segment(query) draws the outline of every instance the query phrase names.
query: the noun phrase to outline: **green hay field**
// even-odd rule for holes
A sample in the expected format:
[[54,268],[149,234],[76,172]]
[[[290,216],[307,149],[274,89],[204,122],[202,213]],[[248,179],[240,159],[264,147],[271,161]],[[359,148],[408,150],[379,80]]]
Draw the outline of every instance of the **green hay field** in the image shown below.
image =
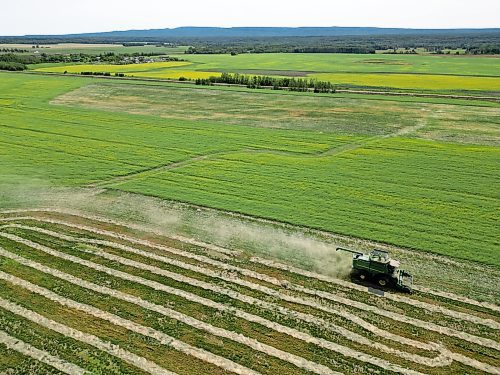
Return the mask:
[[461,102],[442,104],[292,94],[277,92],[240,91],[103,80],[81,77],[54,77],[2,73],[0,77],[0,182],[11,187],[28,179],[61,186],[96,186],[143,194],[226,210],[482,262],[499,266],[498,219],[500,182],[498,178],[500,125],[498,107],[463,106]]

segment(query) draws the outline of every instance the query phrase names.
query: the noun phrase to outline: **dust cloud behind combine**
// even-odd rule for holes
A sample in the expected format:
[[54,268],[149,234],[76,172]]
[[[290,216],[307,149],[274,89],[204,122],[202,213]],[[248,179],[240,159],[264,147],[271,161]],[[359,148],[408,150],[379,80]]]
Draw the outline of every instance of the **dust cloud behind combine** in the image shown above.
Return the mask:
[[0,209],[39,209],[43,208],[78,211],[85,214],[102,216],[106,218],[125,221],[137,225],[146,230],[169,236],[178,235],[183,236],[230,249],[241,250],[251,255],[257,255],[277,259],[288,264],[314,271],[330,276],[344,278],[348,276],[352,262],[349,254],[342,253],[335,251],[337,244],[328,240],[324,241],[296,228],[292,229],[282,225],[246,218],[223,212],[144,196],[98,189],[56,187],[39,180],[24,180],[14,184],[0,184]]

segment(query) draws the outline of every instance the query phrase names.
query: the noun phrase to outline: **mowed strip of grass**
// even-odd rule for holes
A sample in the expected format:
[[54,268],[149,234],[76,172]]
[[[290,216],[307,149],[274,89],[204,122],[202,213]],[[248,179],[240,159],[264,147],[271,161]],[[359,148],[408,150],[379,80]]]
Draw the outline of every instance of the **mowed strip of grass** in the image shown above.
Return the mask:
[[478,146],[465,146],[399,138],[385,139],[338,155],[313,158],[305,158],[282,155],[235,153],[211,160],[200,161],[178,169],[110,186],[117,189],[151,195],[249,214],[340,233],[487,263],[500,266],[497,221],[498,217],[500,182],[497,175],[497,166],[500,161],[500,151],[496,147]]
[[[51,267],[90,281],[140,298],[146,301],[182,312],[189,316],[222,329],[256,339],[260,342],[284,351],[333,368],[340,365],[347,370],[352,364],[353,359],[345,359],[342,355],[294,338],[235,316],[231,311],[219,311],[159,290],[96,271],[63,259],[52,257],[33,249],[33,254],[21,254]],[[58,280],[51,276],[45,275],[36,279],[35,284],[44,286],[48,285],[58,293],[78,301],[92,305],[138,323],[166,333],[196,347],[201,348],[263,373],[268,373],[267,369],[280,370],[290,374],[302,374],[306,370],[298,368],[289,362],[286,357],[280,358],[271,354],[264,348],[257,350],[238,342],[208,333],[199,327],[194,326],[117,298],[107,296]],[[127,346],[133,352],[152,360],[166,357],[165,352],[174,350],[153,341],[144,349],[144,343],[137,343],[133,350]],[[108,265],[113,264],[93,256],[62,247],[61,250],[68,251],[81,258]],[[91,325],[97,330],[99,337],[108,337],[108,330],[103,322],[97,320]],[[177,366],[181,368],[189,365],[190,361],[181,358],[164,363],[170,367]],[[37,277],[38,271],[29,270],[23,274],[22,278],[32,280]],[[44,304],[44,313],[52,308],[45,303],[40,302],[31,309],[39,312]],[[128,273],[139,273],[131,267],[118,267]],[[200,364],[195,367],[202,373],[216,373],[208,370],[202,371]],[[358,366],[370,368],[371,364],[356,362]],[[7,285],[5,293],[15,294],[10,289],[16,289]],[[24,245],[16,245],[15,253],[18,253]],[[168,279],[156,278],[169,284]],[[6,248],[10,246],[0,239]],[[21,270],[27,267],[15,265]],[[113,333],[121,330],[113,327]],[[85,325],[78,329],[86,331]],[[268,313],[271,318],[275,317],[273,313]]]
[[[229,325],[234,332],[242,333],[246,335],[255,336],[262,342],[267,342],[271,339],[271,345],[282,348],[292,353],[298,354],[306,358],[312,357],[316,362],[331,365],[335,363],[335,367],[339,366],[341,371],[348,373],[352,372],[353,359],[344,357],[306,344],[300,341],[294,340],[290,343],[290,338],[280,337],[275,333],[244,322],[229,314],[216,315],[215,317],[205,309],[201,309],[194,304],[187,302],[192,306],[186,310],[189,315],[197,317],[201,316],[204,321],[210,321],[219,326]],[[124,283],[128,286],[123,290],[123,282],[113,277],[100,277],[93,271],[88,272],[85,268],[60,260],[51,263],[44,254],[37,260],[44,263],[48,262],[57,268],[86,279],[92,274],[96,275],[91,279],[98,284],[109,285],[118,290],[122,290],[148,300],[155,300],[162,305],[166,299],[173,308],[182,310],[185,303],[174,296],[157,291],[158,297],[154,297],[152,293],[134,283]],[[66,287],[59,283],[55,284],[51,283],[49,287],[58,293],[66,295],[73,299],[82,300],[86,303],[96,304],[106,311],[114,304],[111,298],[100,302],[100,298],[94,298],[90,293],[84,292],[85,296],[81,295],[79,288],[70,285]],[[101,260],[97,257],[88,256],[69,249],[65,249],[63,244],[60,250],[69,251],[73,254],[107,266],[119,269],[132,274],[140,274],[148,279],[152,278],[163,284],[169,285],[172,283],[167,278],[155,277],[131,268],[119,266],[115,263]],[[140,315],[129,310],[129,304],[122,302],[118,311],[110,308],[118,314],[133,320]],[[339,339],[334,336],[328,338],[336,343],[358,348],[362,351],[366,350],[366,347],[354,344],[351,342]],[[330,336],[320,328],[314,327],[308,327],[308,331],[315,336]],[[290,316],[283,320],[284,324],[297,328],[304,325],[294,321]],[[401,360],[393,355],[377,353],[377,357],[381,356],[391,362],[400,362]],[[150,326],[156,326],[155,316],[152,320],[146,319],[140,323],[146,322]],[[269,318],[276,321],[281,320],[276,313],[268,313]],[[421,366],[411,363],[413,369],[425,370],[425,366]],[[371,367],[366,363],[356,363],[356,367]],[[435,373],[446,373],[450,368],[435,370]],[[32,273],[24,274],[23,278],[33,279]],[[225,349],[233,348],[233,344],[225,343]],[[414,333],[419,331],[419,337],[426,333],[415,328]],[[377,325],[386,320],[378,316]],[[36,283],[46,284],[45,280],[37,279]],[[243,361],[246,355],[239,355],[239,360]],[[162,325],[161,330],[168,330],[167,325]],[[182,325],[177,324],[176,328],[180,331]],[[275,362],[270,368],[275,369]],[[30,259],[36,255],[29,254]],[[201,339],[195,342],[201,344]],[[391,326],[391,331],[394,327],[396,324]],[[36,242],[41,242],[37,237]]]

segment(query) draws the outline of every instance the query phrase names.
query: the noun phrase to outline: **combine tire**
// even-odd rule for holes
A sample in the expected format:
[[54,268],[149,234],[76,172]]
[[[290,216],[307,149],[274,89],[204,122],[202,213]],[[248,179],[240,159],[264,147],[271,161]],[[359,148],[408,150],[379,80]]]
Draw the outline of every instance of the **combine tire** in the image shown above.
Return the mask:
[[360,274],[359,272],[358,278],[362,281],[366,281],[368,277],[368,275],[366,273],[362,272]]
[[389,282],[389,281],[386,277],[382,277],[377,280],[377,284],[382,287],[384,287],[388,286]]

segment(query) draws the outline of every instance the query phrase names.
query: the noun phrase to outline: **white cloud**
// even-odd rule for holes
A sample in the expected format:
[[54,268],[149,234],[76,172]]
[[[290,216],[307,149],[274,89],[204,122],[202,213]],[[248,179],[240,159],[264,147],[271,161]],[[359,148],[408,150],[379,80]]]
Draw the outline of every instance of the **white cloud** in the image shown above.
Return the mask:
[[0,35],[47,34],[56,34],[186,26],[369,26],[423,28],[469,28],[500,27],[500,0],[422,0],[418,1],[398,0],[356,0],[340,1],[332,0],[284,1],[262,0],[245,1],[225,0],[191,0],[175,1],[153,0],[87,0],[83,2],[69,2],[65,0],[20,0],[1,4],[2,18],[0,25]]

